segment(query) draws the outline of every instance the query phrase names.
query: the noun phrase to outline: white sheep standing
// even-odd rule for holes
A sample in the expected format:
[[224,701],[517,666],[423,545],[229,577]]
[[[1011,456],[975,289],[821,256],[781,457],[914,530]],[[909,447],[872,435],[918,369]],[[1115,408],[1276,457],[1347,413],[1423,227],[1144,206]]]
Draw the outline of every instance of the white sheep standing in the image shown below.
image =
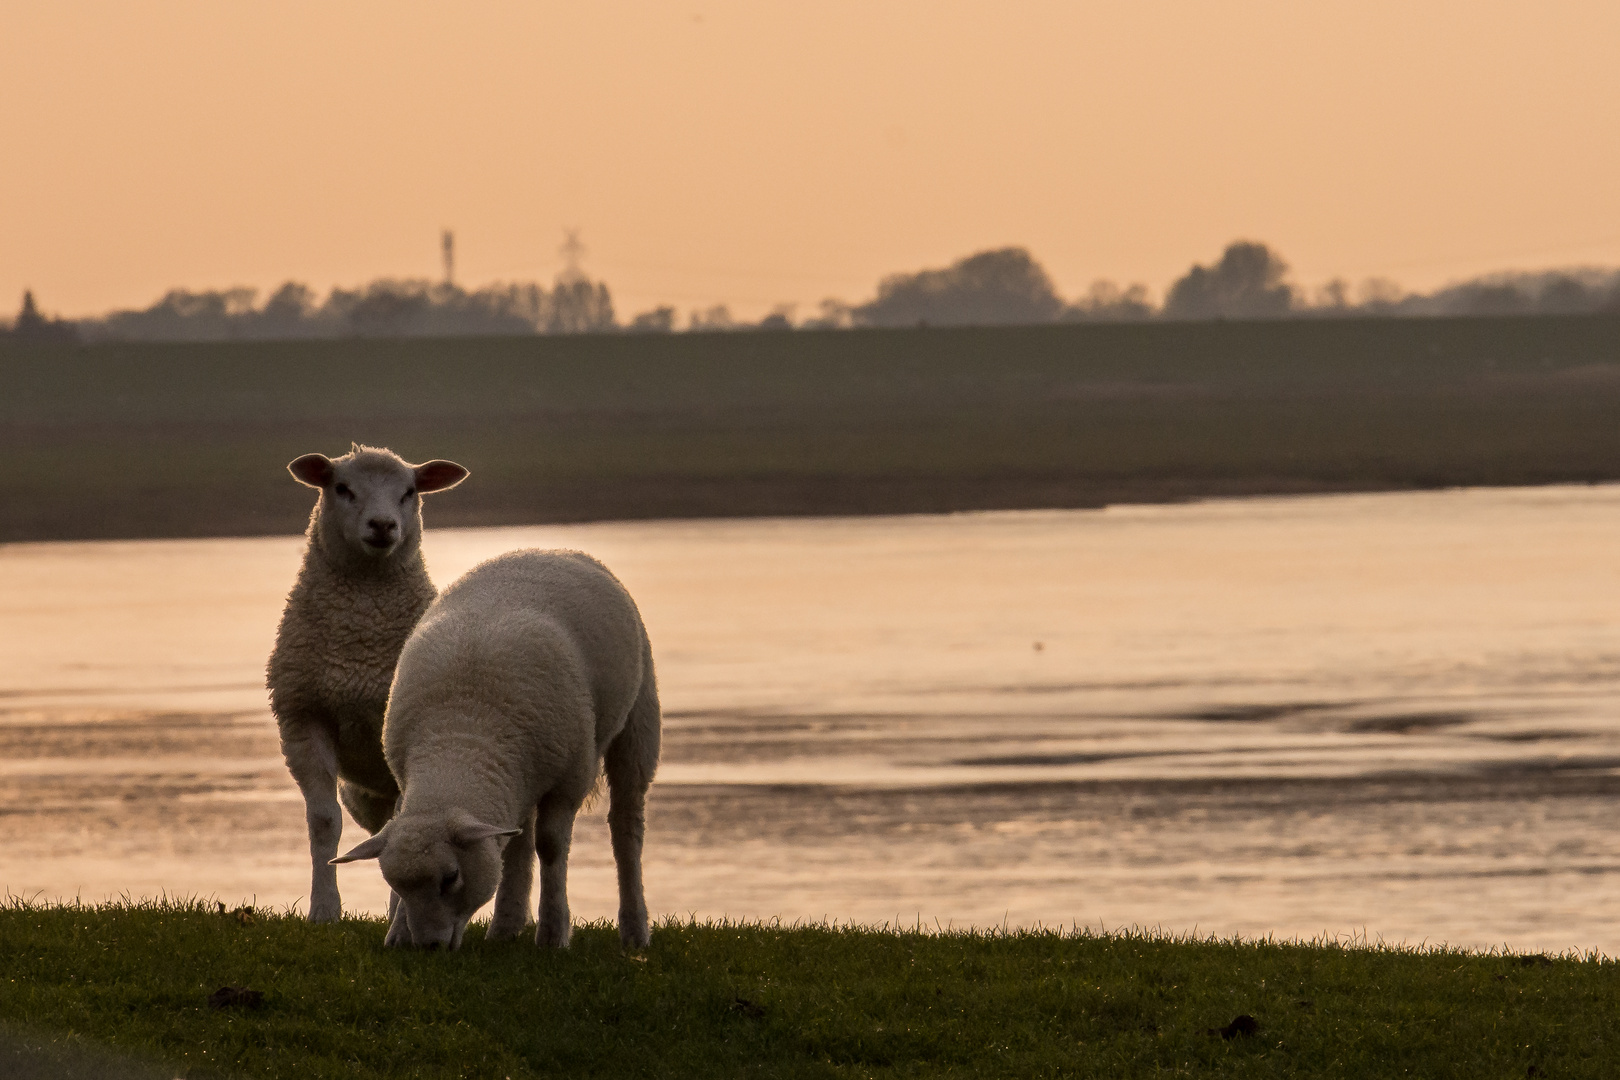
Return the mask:
[[512,938],[526,926],[534,849],[542,863],[537,943],[565,947],[571,934],[565,872],[575,817],[604,768],[610,795],[608,818],[618,878],[620,938],[627,948],[645,948],[650,936],[640,867],[645,825],[645,797],[658,763],[661,719],[650,645],[635,603],[603,564],[580,552],[527,550],[508,553],[476,567],[440,595],[404,645],[389,700],[383,739],[387,761],[403,789],[398,813],[382,830],[336,861],[379,858],[382,874],[401,900],[386,942],[457,948],[469,918],[494,895],[490,939]]
[[333,460],[317,453],[299,457],[287,466],[296,480],[321,490],[307,530],[308,543],[299,575],[288,597],[268,666],[267,682],[285,761],[304,798],[312,864],[309,919],[318,923],[341,917],[341,902],[332,857],[337,853],[342,827],[338,798],[367,832],[375,834],[392,816],[399,790],[382,753],[382,727],[388,691],[401,646],[436,594],[421,556],[420,495],[453,487],[469,474],[462,466],[441,459],[411,466],[389,450],[353,445],[349,454]]

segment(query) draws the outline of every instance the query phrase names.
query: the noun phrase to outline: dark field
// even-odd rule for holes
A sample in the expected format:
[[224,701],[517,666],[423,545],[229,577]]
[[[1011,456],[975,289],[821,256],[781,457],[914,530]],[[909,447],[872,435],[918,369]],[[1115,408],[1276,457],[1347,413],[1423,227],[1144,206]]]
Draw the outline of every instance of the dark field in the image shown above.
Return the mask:
[[312,499],[282,468],[301,452],[342,453],[352,439],[391,447],[411,459],[454,457],[474,472],[462,489],[431,501],[428,520],[437,526],[690,516],[845,514],[1084,506],[1222,495],[1620,480],[1620,317],[1353,320],[872,331],[0,348],[0,540],[273,534],[301,531]]

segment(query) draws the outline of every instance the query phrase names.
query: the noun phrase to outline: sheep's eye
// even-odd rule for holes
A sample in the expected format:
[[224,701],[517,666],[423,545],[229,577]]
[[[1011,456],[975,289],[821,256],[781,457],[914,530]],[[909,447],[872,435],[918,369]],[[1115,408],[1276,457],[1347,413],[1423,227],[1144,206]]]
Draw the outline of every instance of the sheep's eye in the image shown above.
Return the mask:
[[459,871],[453,871],[441,878],[439,891],[442,896],[448,895],[455,887],[459,881]]
[[408,501],[417,494],[416,488],[412,487],[405,492],[401,499],[402,504],[403,503]]
[[352,498],[352,490],[345,484],[340,482],[334,485],[334,493],[345,498]]

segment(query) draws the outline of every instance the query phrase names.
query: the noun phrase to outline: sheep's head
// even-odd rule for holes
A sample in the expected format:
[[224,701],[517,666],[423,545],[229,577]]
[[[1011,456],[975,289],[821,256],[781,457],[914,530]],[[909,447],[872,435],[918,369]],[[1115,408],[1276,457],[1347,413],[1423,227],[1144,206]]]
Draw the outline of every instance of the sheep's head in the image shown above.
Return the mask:
[[388,450],[353,445],[350,453],[333,460],[319,454],[304,455],[287,465],[295,479],[321,491],[316,518],[321,544],[332,554],[346,553],[362,560],[382,561],[394,557],[410,558],[419,548],[421,533],[420,495],[455,487],[469,472],[454,462],[439,459],[413,466]]
[[453,810],[447,813],[408,813],[395,817],[380,832],[331,862],[340,863],[377,858],[384,877],[404,905],[412,945],[429,948],[458,948],[470,917],[494,896],[500,879],[502,850],[508,839],[519,834],[519,829],[503,829],[480,822],[463,810]]

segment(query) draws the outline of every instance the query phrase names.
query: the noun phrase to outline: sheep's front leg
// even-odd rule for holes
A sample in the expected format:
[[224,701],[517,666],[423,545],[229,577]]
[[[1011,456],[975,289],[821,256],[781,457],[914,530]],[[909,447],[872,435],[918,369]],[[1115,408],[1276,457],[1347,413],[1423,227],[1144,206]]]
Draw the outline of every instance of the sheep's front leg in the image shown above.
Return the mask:
[[396,894],[391,893],[390,908],[388,919],[389,928],[385,936],[385,947],[408,946],[413,943],[410,932],[405,908]]
[[294,735],[283,734],[282,747],[287,765],[304,798],[312,869],[309,921],[326,922],[338,920],[342,913],[336,867],[329,863],[337,855],[342,831],[342,818],[337,795],[336,755],[329,735],[320,727],[312,725]]
[[531,811],[524,823],[522,833],[509,839],[503,852],[501,878],[496,892],[492,920],[485,940],[494,941],[507,940],[518,936],[528,925],[536,847],[536,813]]
[[[371,835],[378,833],[394,816],[403,797],[396,792],[392,794],[374,792],[340,778],[337,785],[340,802],[355,821]],[[386,920],[391,927],[386,944],[394,944],[396,920],[400,902],[399,895],[390,889]],[[400,916],[397,925],[404,935],[403,944],[409,944],[409,935],[405,928],[404,918]]]
[[536,844],[541,866],[541,893],[536,941],[540,946],[567,947],[571,934],[570,914],[566,893],[567,860],[570,848],[573,824],[578,807],[549,794],[539,805],[536,826]]
[[[407,920],[400,895],[390,887],[387,919],[390,929],[385,938],[385,945],[400,945],[411,944]],[[403,799],[402,794],[396,797],[391,817],[398,812]]]

